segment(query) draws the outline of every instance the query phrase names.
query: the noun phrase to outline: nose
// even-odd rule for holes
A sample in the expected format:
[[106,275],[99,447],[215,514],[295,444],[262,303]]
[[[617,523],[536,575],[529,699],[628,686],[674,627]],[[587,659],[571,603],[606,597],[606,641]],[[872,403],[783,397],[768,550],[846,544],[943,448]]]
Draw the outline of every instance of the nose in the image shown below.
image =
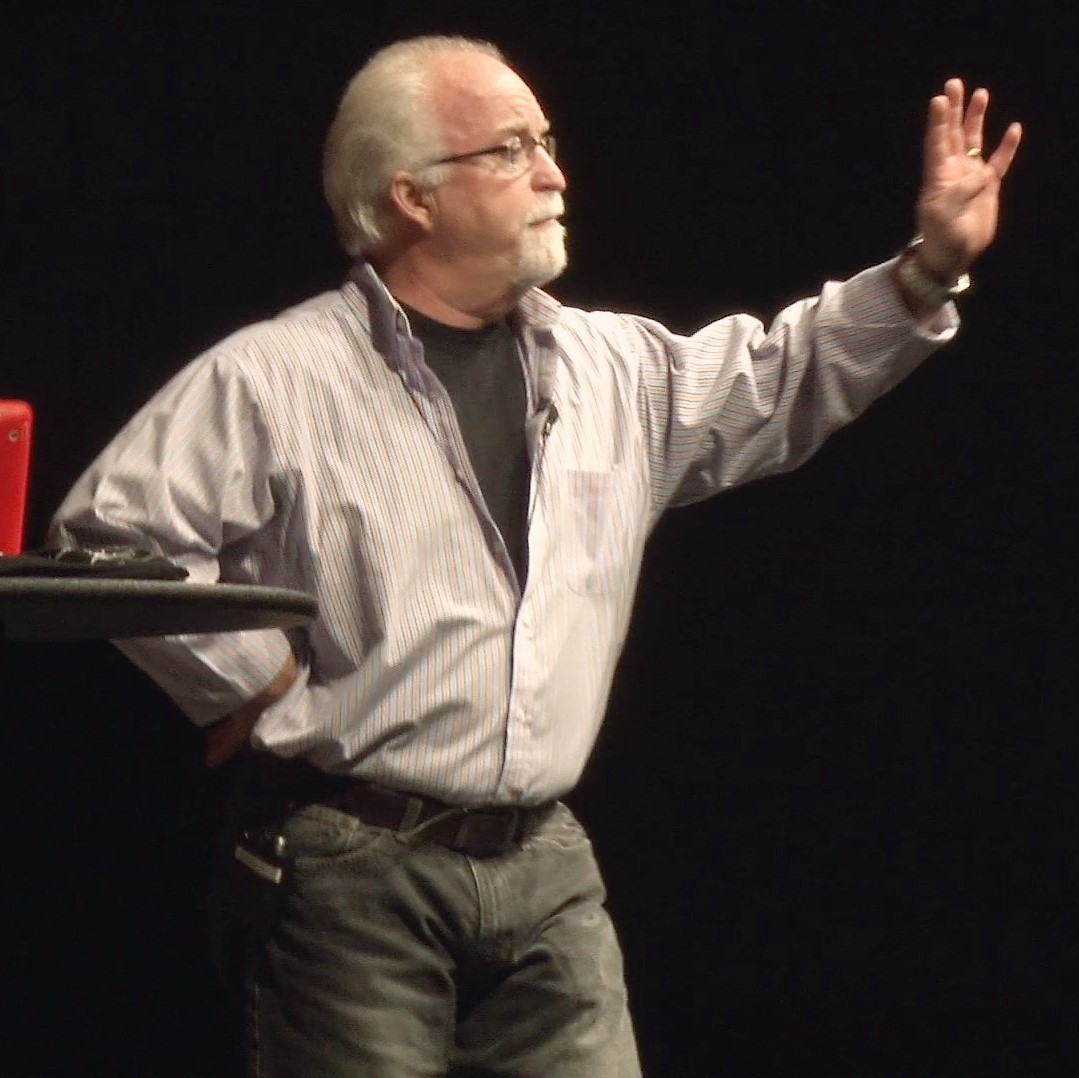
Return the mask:
[[547,191],[551,190],[561,192],[567,188],[567,182],[564,174],[552,157],[541,147],[536,147],[532,173],[532,184],[534,189]]

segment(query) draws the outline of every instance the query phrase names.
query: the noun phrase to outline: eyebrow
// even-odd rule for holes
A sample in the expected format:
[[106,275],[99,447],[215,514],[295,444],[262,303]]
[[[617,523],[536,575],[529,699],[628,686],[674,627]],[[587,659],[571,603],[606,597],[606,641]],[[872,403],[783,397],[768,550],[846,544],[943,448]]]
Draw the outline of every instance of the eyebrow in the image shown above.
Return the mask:
[[[500,129],[498,137],[506,139],[516,136],[526,135],[533,138],[531,129],[528,125],[518,124],[508,125]],[[545,118],[542,122],[539,134],[541,136],[548,134],[551,129],[551,124],[549,120]]]

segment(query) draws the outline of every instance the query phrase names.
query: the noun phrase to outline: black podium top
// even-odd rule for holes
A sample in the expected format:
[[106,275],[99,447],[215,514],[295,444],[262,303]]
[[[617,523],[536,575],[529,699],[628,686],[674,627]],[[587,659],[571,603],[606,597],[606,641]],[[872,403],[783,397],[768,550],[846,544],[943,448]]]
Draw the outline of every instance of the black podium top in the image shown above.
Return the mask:
[[295,590],[236,584],[200,584],[170,581],[29,577],[0,577],[0,639],[27,641],[42,640],[110,639],[269,628],[286,628],[306,624],[318,613],[314,596]]

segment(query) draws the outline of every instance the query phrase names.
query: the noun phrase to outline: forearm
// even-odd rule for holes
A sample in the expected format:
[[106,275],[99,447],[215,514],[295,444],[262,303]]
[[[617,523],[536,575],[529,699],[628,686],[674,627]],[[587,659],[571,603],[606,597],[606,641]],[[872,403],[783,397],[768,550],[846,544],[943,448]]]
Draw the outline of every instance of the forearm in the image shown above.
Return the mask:
[[768,330],[749,316],[734,316],[706,327],[691,338],[657,341],[664,352],[645,355],[645,425],[651,439],[656,508],[693,501],[760,477],[792,469],[814,453],[832,432],[859,416],[871,403],[909,374],[921,361],[953,336],[958,322],[953,308],[947,305],[925,322],[913,318],[896,289],[894,261],[864,271],[845,283],[828,283],[816,299],[797,302],[783,311]]
[[231,633],[128,639],[114,642],[121,652],[153,680],[195,725],[207,726],[233,712],[262,691],[293,655],[287,635],[279,630],[257,630]]

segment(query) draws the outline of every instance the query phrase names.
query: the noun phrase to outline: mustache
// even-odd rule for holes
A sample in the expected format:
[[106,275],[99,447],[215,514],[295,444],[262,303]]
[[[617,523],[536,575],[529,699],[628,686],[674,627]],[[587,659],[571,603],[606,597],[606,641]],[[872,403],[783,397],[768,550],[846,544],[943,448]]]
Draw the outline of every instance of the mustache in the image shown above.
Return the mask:
[[552,218],[559,218],[565,214],[564,202],[561,194],[554,192],[546,196],[531,209],[526,219],[526,224],[532,224]]

